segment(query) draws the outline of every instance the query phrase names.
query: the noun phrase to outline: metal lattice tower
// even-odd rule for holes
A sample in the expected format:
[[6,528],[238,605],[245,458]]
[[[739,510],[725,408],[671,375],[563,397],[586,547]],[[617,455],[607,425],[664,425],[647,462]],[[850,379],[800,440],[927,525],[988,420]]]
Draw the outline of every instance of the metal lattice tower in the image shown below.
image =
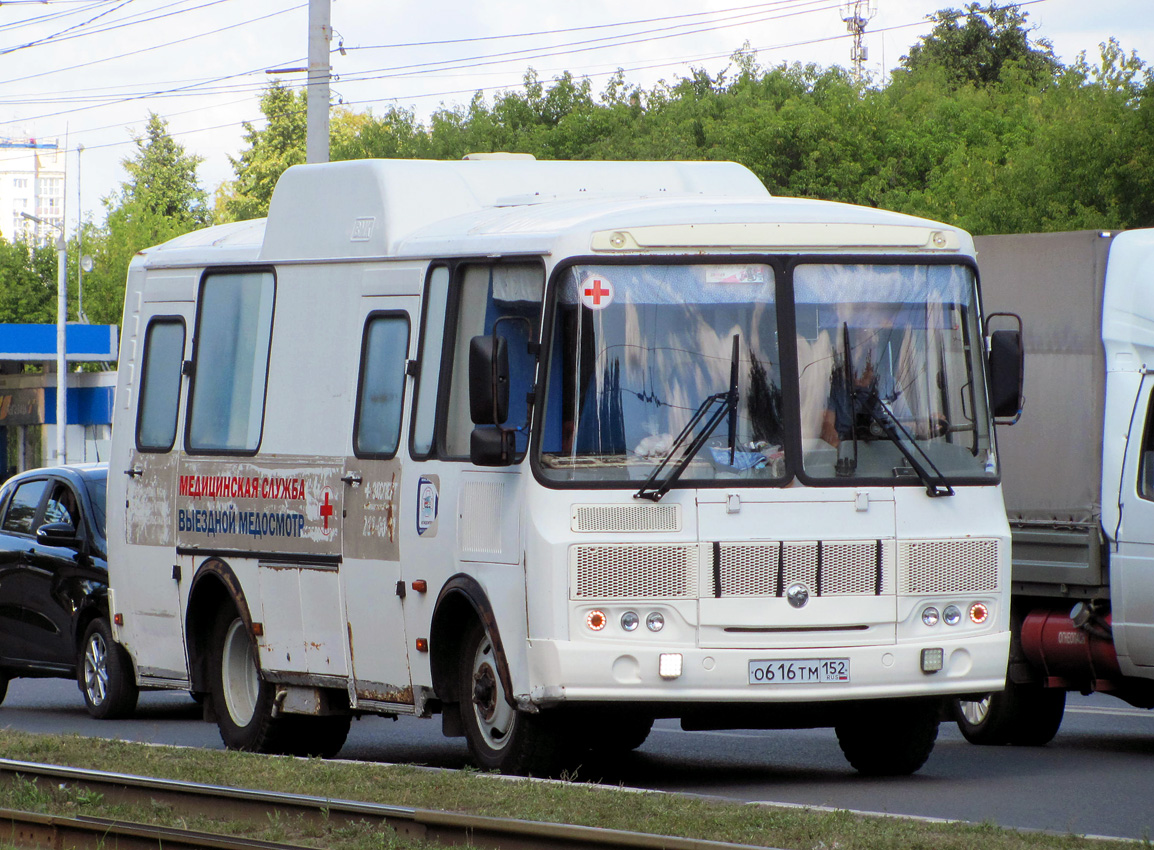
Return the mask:
[[860,83],[863,76],[863,65],[869,55],[866,47],[862,42],[867,23],[877,14],[877,6],[878,0],[842,0],[840,7],[841,19],[847,24],[847,30],[853,35],[853,42],[851,48],[851,58],[854,82]]

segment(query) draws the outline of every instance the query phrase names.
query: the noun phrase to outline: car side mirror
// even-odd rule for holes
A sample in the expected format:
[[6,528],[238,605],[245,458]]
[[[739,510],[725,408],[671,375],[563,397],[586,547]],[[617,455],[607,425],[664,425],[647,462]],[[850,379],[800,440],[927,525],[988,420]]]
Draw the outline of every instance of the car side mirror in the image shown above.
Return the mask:
[[1014,314],[998,313],[987,318],[1011,318],[1017,322],[1017,328],[991,331],[989,339],[990,394],[992,411],[996,420],[1001,420],[997,424],[1015,424],[1021,416],[1023,407],[1024,367],[1024,349],[1022,339],[1022,326],[1020,317]]
[[38,543],[47,546],[67,548],[77,550],[81,548],[82,542],[73,526],[67,523],[46,523],[38,528],[35,535]]

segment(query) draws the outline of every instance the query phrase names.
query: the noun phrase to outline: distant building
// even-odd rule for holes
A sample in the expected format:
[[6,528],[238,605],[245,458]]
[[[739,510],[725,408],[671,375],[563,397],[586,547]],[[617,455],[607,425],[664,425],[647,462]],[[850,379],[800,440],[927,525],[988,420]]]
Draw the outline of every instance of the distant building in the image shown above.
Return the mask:
[[63,226],[65,198],[65,152],[57,140],[0,136],[0,235],[10,242],[25,238],[37,244],[54,242],[58,232],[53,226],[44,226],[23,218],[21,213],[28,213],[53,224]]

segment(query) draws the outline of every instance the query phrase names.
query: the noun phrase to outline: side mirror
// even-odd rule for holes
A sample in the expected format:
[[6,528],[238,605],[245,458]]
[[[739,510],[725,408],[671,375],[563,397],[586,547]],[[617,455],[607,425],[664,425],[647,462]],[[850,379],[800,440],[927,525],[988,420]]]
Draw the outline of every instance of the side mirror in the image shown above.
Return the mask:
[[993,415],[999,424],[1015,424],[1020,417],[1023,407],[1024,365],[1024,350],[1022,340],[1022,326],[1020,317],[1014,314],[1000,313],[991,315],[988,320],[996,317],[1011,318],[1017,322],[1017,329],[992,331],[989,338],[990,396]]
[[510,387],[510,375],[508,345],[506,339],[495,335],[474,336],[469,343],[469,393],[471,419],[475,425],[501,425],[508,417]]
[[474,465],[486,467],[510,466],[514,463],[516,456],[516,430],[488,427],[477,427],[471,432],[470,447],[470,460]]
[[79,550],[82,542],[71,524],[59,523],[46,523],[38,528],[35,535],[38,543],[41,545]]

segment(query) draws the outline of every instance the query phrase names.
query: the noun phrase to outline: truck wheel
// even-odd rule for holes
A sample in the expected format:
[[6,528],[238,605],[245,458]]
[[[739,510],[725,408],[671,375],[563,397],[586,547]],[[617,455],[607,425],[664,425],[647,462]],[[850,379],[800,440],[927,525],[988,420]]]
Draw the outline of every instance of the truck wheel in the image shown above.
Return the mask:
[[210,693],[222,740],[229,749],[266,753],[284,753],[293,739],[291,725],[284,717],[273,717],[275,688],[261,677],[256,657],[256,645],[243,620],[235,610],[225,608],[214,623],[212,638]]
[[482,624],[474,620],[466,634],[458,672],[459,710],[470,753],[478,767],[518,775],[552,775],[560,766],[558,736],[553,734],[547,717],[520,712],[509,704],[498,671],[498,663],[491,638]]
[[997,745],[1042,746],[1049,742],[1057,733],[1063,719],[1066,695],[1063,690],[1042,688],[1035,686],[1015,685],[1011,683],[1002,691],[990,694],[980,700],[954,700],[954,713],[958,726],[966,740],[976,745]]
[[989,694],[978,700],[954,699],[953,712],[959,729],[966,740],[975,745],[1003,745],[1009,743],[1016,719],[1012,707],[1006,705],[1007,701],[1006,690]]
[[139,693],[134,677],[132,663],[126,651],[113,640],[110,626],[104,618],[96,618],[88,626],[84,634],[77,666],[79,687],[83,694],[87,711],[93,717],[99,719],[116,719],[128,717],[135,711]]
[[855,715],[837,724],[835,729],[840,747],[850,764],[860,773],[871,776],[896,776],[913,774],[925,763],[933,749],[938,732],[940,704],[935,700],[887,700],[862,703]]
[[1018,686],[1017,690],[1019,699],[1019,715],[1020,721],[1015,728],[1009,743],[1020,746],[1045,746],[1057,735],[1063,719],[1066,700],[1066,691],[1057,689]]

